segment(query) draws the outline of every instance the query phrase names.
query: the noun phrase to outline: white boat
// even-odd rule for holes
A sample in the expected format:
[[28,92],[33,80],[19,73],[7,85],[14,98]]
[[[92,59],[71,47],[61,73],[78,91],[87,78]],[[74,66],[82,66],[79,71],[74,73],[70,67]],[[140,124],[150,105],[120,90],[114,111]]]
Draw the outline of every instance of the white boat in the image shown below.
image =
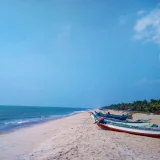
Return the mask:
[[120,132],[124,132],[137,135],[146,136],[158,138],[160,138],[160,128],[144,127],[133,126],[127,125],[121,125],[123,124],[119,125],[114,123],[103,123],[97,122],[97,124],[100,128],[105,129],[116,131]]
[[[135,121],[131,122],[115,122],[115,121],[113,122],[118,124],[123,124],[133,126],[146,126],[150,125],[150,122],[142,122],[144,123],[141,122],[139,123]],[[109,120],[105,119],[105,121],[110,122],[112,122],[114,121],[110,120]]]

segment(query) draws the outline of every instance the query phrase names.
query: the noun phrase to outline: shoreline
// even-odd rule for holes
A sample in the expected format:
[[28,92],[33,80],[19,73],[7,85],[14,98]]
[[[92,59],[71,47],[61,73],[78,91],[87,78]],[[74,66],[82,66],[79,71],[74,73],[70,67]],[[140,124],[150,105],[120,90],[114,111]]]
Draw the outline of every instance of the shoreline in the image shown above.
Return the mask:
[[5,134],[7,134],[11,132],[14,132],[21,129],[25,128],[29,128],[29,127],[38,125],[46,123],[52,121],[65,118],[70,116],[85,112],[89,112],[91,110],[86,110],[88,111],[78,111],[74,113],[75,112],[71,113],[67,114],[68,115],[63,115],[59,117],[51,119],[48,119],[40,121],[34,122],[31,124],[27,124],[21,125],[17,127],[11,129],[1,130],[0,131],[0,135]]
[[[74,160],[72,159],[82,160],[89,159],[87,160],[114,159],[116,160],[121,159],[125,160],[132,159],[153,159],[158,160],[160,156],[160,139],[141,136],[134,135],[130,134],[111,131],[107,130],[103,130],[98,127],[91,118],[88,112],[82,112],[84,113],[79,113],[66,117],[60,119],[52,120],[42,123],[19,129],[9,133],[0,135],[0,159],[7,160],[54,160],[52,159],[61,160]],[[145,116],[141,114],[137,116]]]

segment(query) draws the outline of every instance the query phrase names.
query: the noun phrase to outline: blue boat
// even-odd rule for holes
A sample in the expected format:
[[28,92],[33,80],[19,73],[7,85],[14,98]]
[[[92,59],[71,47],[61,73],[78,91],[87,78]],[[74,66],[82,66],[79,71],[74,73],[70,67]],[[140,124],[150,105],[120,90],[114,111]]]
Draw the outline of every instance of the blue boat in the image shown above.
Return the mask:
[[95,115],[98,116],[105,118],[112,118],[120,120],[126,120],[128,116],[128,114],[127,114],[123,115],[125,114],[121,115],[116,115],[112,114],[111,115],[109,111],[108,114],[104,114],[101,112],[96,112],[95,110]]

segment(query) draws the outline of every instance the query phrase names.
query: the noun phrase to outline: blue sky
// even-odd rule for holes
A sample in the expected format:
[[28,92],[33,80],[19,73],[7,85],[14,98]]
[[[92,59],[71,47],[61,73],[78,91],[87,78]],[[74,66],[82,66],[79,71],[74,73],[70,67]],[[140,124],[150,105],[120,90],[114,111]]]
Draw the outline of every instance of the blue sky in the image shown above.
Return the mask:
[[50,106],[92,107],[97,107],[113,103],[126,102],[137,100],[155,98],[159,98],[160,92],[160,4],[158,0],[143,0],[139,1],[131,0],[72,0],[18,0],[12,1],[10,0],[0,1],[0,104],[5,105],[27,105]]

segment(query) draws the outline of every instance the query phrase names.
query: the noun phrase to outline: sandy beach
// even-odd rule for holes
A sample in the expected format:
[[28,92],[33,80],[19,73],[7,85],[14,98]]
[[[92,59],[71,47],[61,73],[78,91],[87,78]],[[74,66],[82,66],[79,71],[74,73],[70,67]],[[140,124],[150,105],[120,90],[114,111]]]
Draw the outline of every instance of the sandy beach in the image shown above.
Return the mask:
[[[0,135],[0,160],[76,160],[112,160],[134,160],[132,159],[140,160],[144,159],[147,160],[151,159],[158,160],[160,156],[160,139],[134,135],[123,133],[115,132],[107,130],[103,130],[98,127],[90,117],[88,113],[85,112],[74,115],[60,119],[54,120],[24,128],[16,130],[12,132]],[[155,115],[135,114],[134,118],[152,119],[152,123],[156,123],[160,125],[160,115]]]

